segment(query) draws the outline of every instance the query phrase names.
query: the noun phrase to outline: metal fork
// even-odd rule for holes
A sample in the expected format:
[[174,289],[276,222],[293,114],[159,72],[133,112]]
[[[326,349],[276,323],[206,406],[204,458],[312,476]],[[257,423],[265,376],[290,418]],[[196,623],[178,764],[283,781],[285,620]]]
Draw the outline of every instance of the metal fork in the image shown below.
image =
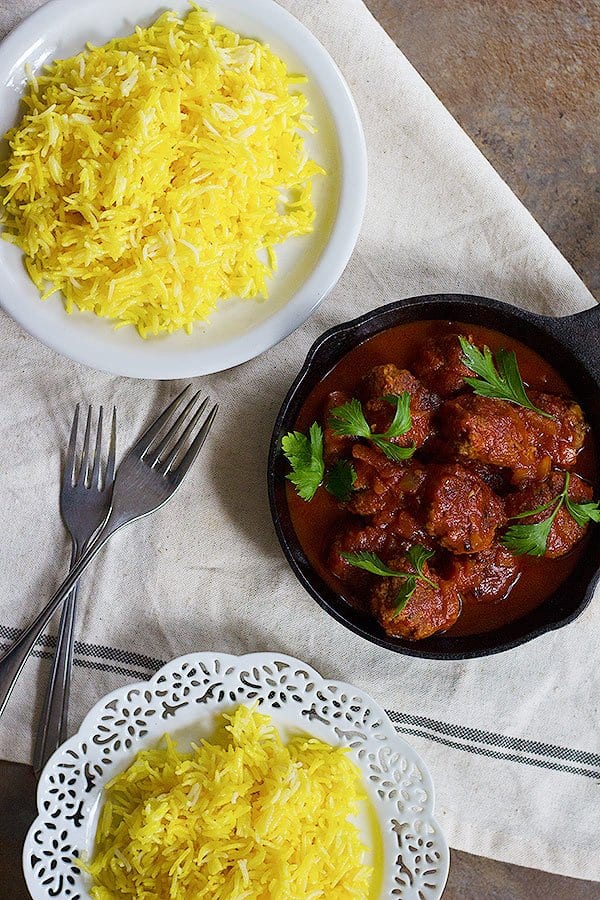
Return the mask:
[[[80,407],[77,403],[72,426],[60,493],[60,507],[62,518],[72,538],[71,569],[107,518],[110,508],[114,478],[116,445],[116,409],[113,408],[111,431],[106,464],[101,466],[102,447],[103,407],[99,409],[95,441],[91,439],[92,406],[88,408],[83,444],[79,457],[77,451]],[[66,599],[61,617],[51,674],[36,737],[33,762],[34,771],[38,777],[50,756],[66,740],[73,651],[75,614],[79,581]]]
[[[104,525],[53,596],[20,638],[0,660],[0,715],[4,709],[14,685],[33,646],[54,611],[64,600],[87,566],[114,533],[127,524],[147,515],[165,504],[177,490],[196,458],[211,428],[218,409],[215,403],[200,425],[201,418],[208,403],[208,397],[195,410],[201,391],[194,394],[178,417],[173,416],[189,394],[189,384],[149,428],[124,458],[119,467],[114,481],[111,511]],[[160,435],[168,425],[169,429],[160,440]]]

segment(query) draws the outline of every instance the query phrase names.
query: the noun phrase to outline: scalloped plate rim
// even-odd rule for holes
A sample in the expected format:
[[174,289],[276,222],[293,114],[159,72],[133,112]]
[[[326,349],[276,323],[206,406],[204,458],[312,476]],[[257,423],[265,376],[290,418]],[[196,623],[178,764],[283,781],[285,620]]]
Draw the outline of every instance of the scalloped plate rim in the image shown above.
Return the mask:
[[[211,663],[218,661],[225,666],[230,665],[237,667],[244,665],[250,667],[281,662],[291,667],[299,666],[318,684],[333,688],[340,692],[351,692],[368,701],[371,710],[381,719],[380,728],[395,750],[399,750],[418,768],[427,797],[423,819],[435,826],[438,843],[436,850],[440,853],[439,868],[439,892],[428,895],[427,900],[435,900],[442,896],[448,877],[450,858],[450,851],[442,829],[434,814],[435,806],[435,789],[429,769],[418,752],[397,732],[384,709],[369,693],[349,682],[326,678],[310,665],[299,659],[288,654],[271,652],[256,652],[240,655],[207,651],[198,651],[181,655],[167,662],[147,680],[128,683],[107,693],[96,702],[85,716],[77,732],[60,746],[50,758],[39,778],[36,795],[37,815],[30,827],[23,845],[22,862],[27,885],[35,900],[46,900],[51,894],[32,893],[39,887],[28,859],[33,849],[31,845],[35,829],[42,824],[42,806],[48,790],[51,773],[69,750],[79,746],[93,731],[109,703],[123,699],[133,690],[146,691],[150,685],[155,686],[161,677],[170,676],[184,664]],[[168,729],[164,730],[176,731],[175,715]],[[101,777],[98,786],[100,793],[107,778]],[[382,828],[382,842],[385,846],[387,832]],[[364,779],[367,773],[356,759]],[[276,720],[277,711],[270,709],[269,713]],[[379,810],[375,807],[380,825],[381,821]],[[412,893],[406,896],[417,898],[417,894]]]

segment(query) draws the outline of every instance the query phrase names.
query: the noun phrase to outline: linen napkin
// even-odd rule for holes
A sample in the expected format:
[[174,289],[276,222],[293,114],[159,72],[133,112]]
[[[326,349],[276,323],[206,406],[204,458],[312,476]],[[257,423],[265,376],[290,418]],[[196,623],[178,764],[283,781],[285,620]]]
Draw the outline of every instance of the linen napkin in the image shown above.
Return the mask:
[[[268,512],[265,477],[268,442],[277,410],[312,341],[327,328],[400,296],[451,291],[482,294],[550,314],[569,314],[594,304],[583,283],[377,23],[360,0],[283,0],[283,5],[307,25],[331,53],[350,85],[363,121],[369,153],[370,179],[367,211],[358,245],[338,286],[305,325],[268,353],[238,368],[197,381],[221,404],[221,414],[195,467],[176,498],[162,510],[111,541],[85,580],[81,596],[71,722],[73,731],[94,701],[116,686],[150,676],[163,660],[196,650],[287,652],[304,660],[326,676],[353,682],[373,695],[425,760],[436,784],[437,816],[453,848],[579,877],[600,879],[600,854],[594,852],[598,819],[598,727],[600,603],[594,602],[574,624],[502,655],[459,662],[425,661],[397,655],[367,643],[332,620],[295,581],[277,542]],[[63,359],[28,336],[2,312],[0,316],[2,423],[0,438],[0,523],[3,537],[0,637],[7,647],[64,576],[68,563],[68,544],[58,511],[59,468],[76,402],[119,406],[121,447],[127,446],[182,385],[111,377]],[[33,728],[50,662],[48,638],[25,671],[0,724],[0,756],[23,762],[30,760]],[[0,36],[38,5],[38,0],[0,0]]]

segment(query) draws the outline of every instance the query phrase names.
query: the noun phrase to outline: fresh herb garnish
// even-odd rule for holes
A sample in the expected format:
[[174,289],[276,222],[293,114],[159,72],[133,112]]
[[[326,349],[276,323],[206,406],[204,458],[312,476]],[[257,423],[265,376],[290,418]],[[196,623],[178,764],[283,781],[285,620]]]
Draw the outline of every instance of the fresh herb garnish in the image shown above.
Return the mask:
[[461,362],[478,376],[477,378],[465,377],[464,381],[471,386],[476,394],[485,397],[504,400],[533,411],[547,418],[554,419],[551,415],[533,404],[527,395],[518,367],[514,351],[499,349],[495,355],[495,359],[487,345],[481,350],[467,340],[463,335],[458,337],[463,353]]
[[385,433],[379,434],[373,433],[364,415],[360,401],[354,398],[341,406],[332,409],[329,423],[334,433],[340,436],[357,437],[369,440],[376,446],[390,459],[394,461],[401,461],[410,458],[415,452],[415,446],[401,447],[391,442],[392,438],[400,437],[408,432],[412,425],[410,410],[410,395],[407,391],[399,395],[386,395],[383,399],[395,408],[394,416],[391,424]]
[[331,413],[330,422],[331,427],[335,434],[339,436],[343,436],[371,438],[371,430],[364,416],[361,403],[358,399],[352,399],[341,406],[333,408]]
[[434,555],[434,551],[428,549],[419,543],[411,546],[406,555],[411,563],[417,571],[417,575],[432,586],[437,587],[437,584],[423,574],[424,563]]
[[342,552],[341,555],[350,565],[364,570],[370,573],[384,577],[390,576],[394,577],[408,574],[391,569],[382,562],[378,555],[370,551],[360,551],[355,553],[347,552]]
[[540,557],[544,555],[546,551],[548,539],[553,522],[560,506],[558,504],[551,516],[541,522],[528,525],[510,525],[500,542],[514,555],[529,555]]
[[600,522],[600,504],[596,502],[577,503],[571,500],[568,495],[565,495],[564,500],[565,507],[571,516],[581,528],[587,525],[589,521]]
[[423,580],[431,586],[435,588],[437,584],[423,574],[423,566],[425,561],[433,556],[433,551],[428,550],[423,546],[418,544],[411,547],[407,554],[407,556],[417,571],[417,575],[409,574],[401,586],[396,597],[396,606],[392,618],[396,618],[405,608],[416,588],[418,579]]
[[399,395],[393,394],[384,395],[383,399],[391,405],[395,407],[394,419],[385,433],[384,437],[388,438],[401,436],[410,430],[412,423],[410,408],[410,395],[406,390]]
[[352,464],[346,460],[341,460],[336,462],[327,475],[325,482],[325,486],[328,492],[342,502],[346,502],[350,497],[356,478],[356,472]]
[[590,521],[600,522],[600,504],[596,502],[577,503],[568,496],[568,489],[570,481],[570,473],[566,472],[563,490],[548,502],[534,509],[523,512],[512,517],[514,519],[523,519],[552,509],[551,513],[541,522],[529,524],[516,524],[509,527],[501,540],[502,544],[515,555],[530,555],[540,557],[545,554],[548,540],[553,523],[559,511],[563,506],[579,526],[583,527]]
[[323,443],[323,433],[321,427],[315,421],[310,427],[308,437],[300,432],[290,432],[282,438],[281,443],[284,454],[292,466],[292,470],[286,477],[296,488],[298,494],[305,501],[311,500],[322,481],[324,476]]
[[407,558],[416,570],[416,573],[402,571],[389,568],[375,553],[368,551],[361,551],[354,553],[341,552],[341,555],[349,564],[378,576],[401,578],[402,582],[395,599],[395,606],[392,618],[396,617],[403,611],[415,590],[419,579],[435,588],[438,584],[423,574],[425,562],[433,556],[433,552],[418,543],[410,548],[406,554]]
[[348,500],[356,480],[356,473],[352,464],[346,460],[341,460],[334,464],[326,476],[323,452],[323,434],[321,426],[315,422],[310,427],[308,437],[300,432],[291,432],[282,437],[281,444],[284,454],[290,463],[293,470],[285,477],[294,485],[299,496],[306,501],[310,501],[323,481],[328,492],[343,502]]

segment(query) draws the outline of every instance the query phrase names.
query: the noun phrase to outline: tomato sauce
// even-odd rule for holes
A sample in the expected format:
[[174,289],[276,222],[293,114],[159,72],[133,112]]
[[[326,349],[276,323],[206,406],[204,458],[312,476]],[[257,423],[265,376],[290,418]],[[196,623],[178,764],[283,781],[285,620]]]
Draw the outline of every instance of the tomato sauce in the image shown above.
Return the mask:
[[[530,348],[511,337],[478,325],[436,320],[404,324],[377,334],[346,354],[313,390],[307,399],[295,424],[296,429],[305,432],[314,421],[323,422],[323,408],[328,395],[334,391],[345,391],[353,395],[360,380],[372,367],[392,362],[400,368],[409,368],[419,347],[428,338],[453,332],[471,333],[477,344],[486,344],[494,352],[501,348],[515,352],[520,372],[526,387],[577,400],[565,382],[545,360]],[[587,540],[583,539],[570,553],[555,559],[522,556],[522,570],[519,579],[505,600],[483,603],[465,600],[458,621],[445,633],[449,636],[475,634],[489,631],[521,617],[548,598],[574,569],[585,552]],[[328,570],[326,563],[327,555],[335,534],[344,523],[356,522],[358,518],[346,512],[330,494],[321,487],[310,502],[302,501],[289,483],[286,488],[287,500],[294,529],[310,563],[324,581],[349,604],[364,608],[364,600],[354,595]],[[593,443],[588,437],[579,455],[573,471],[597,486],[597,463]]]

